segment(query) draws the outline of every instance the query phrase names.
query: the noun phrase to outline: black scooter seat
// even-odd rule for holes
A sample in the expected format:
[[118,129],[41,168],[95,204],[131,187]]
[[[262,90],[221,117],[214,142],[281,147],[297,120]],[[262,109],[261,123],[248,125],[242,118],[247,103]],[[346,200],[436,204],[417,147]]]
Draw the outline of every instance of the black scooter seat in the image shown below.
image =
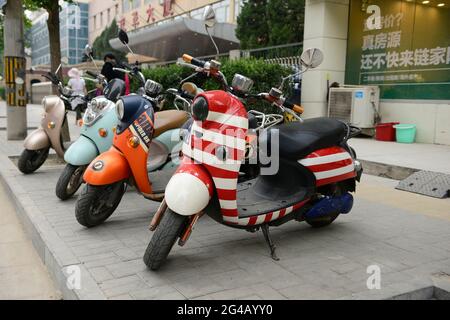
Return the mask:
[[303,122],[293,122],[272,127],[261,134],[260,143],[268,143],[268,150],[273,150],[270,144],[271,136],[276,129],[279,133],[279,152],[281,157],[298,160],[303,158],[316,150],[333,146],[338,144],[343,140],[347,133],[347,127],[343,122],[333,119],[321,117],[319,118],[308,119]]

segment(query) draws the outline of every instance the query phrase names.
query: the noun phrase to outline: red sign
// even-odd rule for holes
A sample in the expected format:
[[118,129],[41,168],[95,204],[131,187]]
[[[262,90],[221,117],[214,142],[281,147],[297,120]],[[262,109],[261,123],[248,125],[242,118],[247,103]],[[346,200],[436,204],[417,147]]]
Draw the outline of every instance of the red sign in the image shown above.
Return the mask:
[[149,6],[146,12],[147,12],[147,23],[154,22],[155,22],[156,18],[155,17],[154,10],[155,10],[150,3]]
[[175,14],[174,13],[172,10],[172,6],[173,0],[164,0],[163,7],[163,16],[165,17],[171,15]]
[[136,29],[139,25],[140,24],[139,19],[139,13],[136,11],[135,10],[132,14],[132,26]]

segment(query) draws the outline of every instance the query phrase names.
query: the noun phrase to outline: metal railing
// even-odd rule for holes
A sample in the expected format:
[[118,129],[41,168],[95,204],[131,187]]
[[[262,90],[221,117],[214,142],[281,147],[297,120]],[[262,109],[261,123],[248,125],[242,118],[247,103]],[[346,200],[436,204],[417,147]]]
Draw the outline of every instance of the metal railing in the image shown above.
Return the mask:
[[[264,59],[267,63],[278,64],[285,66],[293,66],[300,67],[300,57],[303,46],[302,42],[295,43],[261,48],[240,51],[240,58],[248,58],[252,57],[258,59]],[[219,59],[228,59],[230,56],[230,52],[225,53],[221,53],[218,55],[214,54],[205,56],[196,57],[203,60],[215,59],[213,58],[219,57]],[[162,66],[165,66],[177,63],[178,60],[170,60],[172,61],[154,62],[144,65],[151,68]]]

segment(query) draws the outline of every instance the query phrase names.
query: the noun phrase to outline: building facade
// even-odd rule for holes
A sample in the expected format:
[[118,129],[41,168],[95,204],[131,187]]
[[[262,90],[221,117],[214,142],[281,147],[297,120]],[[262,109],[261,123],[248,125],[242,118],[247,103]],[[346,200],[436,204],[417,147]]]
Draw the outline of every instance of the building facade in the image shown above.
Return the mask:
[[144,27],[172,17],[187,14],[195,18],[201,18],[202,12],[202,8],[209,4],[213,5],[219,22],[226,22],[235,23],[243,0],[145,0],[91,0],[89,11],[89,42],[92,44],[105,28],[115,19],[121,27],[128,30],[132,30]]
[[[78,1],[72,4],[62,3],[62,9],[60,13],[60,28],[61,50],[62,57],[67,57],[70,64],[76,64],[81,62],[83,55],[83,51],[89,39],[88,19],[89,13],[89,5],[87,0],[82,1]],[[32,20],[32,27],[29,32],[29,37],[31,40],[31,48],[32,66],[50,64],[50,57],[49,38],[46,21],[48,17],[47,13],[43,11],[39,14],[35,15]]]
[[450,145],[450,0],[415,1],[407,0],[306,0],[305,17],[304,48],[317,47],[324,51],[324,61],[318,68],[304,74],[302,85],[302,103],[305,108],[305,117],[327,116],[327,81],[350,85],[377,85],[380,89],[380,113],[382,122],[397,122],[415,124],[417,128],[416,142]]
[[[155,58],[162,61],[174,59],[175,55],[174,48],[179,47],[191,52],[198,47],[209,47],[208,42],[202,40],[203,26],[198,38],[193,38],[191,34],[199,34],[191,24],[201,20],[204,8],[208,5],[212,5],[216,13],[217,22],[225,26],[225,36],[224,51],[238,46],[238,41],[235,37],[234,32],[236,21],[243,0],[120,0],[116,1],[110,0],[91,0],[90,5],[89,21],[90,31],[89,40],[92,44],[105,28],[115,19],[119,27],[129,32],[132,46],[136,53]],[[189,38],[188,42],[193,45],[187,47],[183,42],[176,43],[176,38],[185,40]],[[121,50],[120,42],[111,42],[115,49]],[[155,37],[155,31],[162,36]],[[181,39],[181,35],[187,36]],[[222,37],[218,37],[219,42]],[[228,42],[232,42],[231,47]]]

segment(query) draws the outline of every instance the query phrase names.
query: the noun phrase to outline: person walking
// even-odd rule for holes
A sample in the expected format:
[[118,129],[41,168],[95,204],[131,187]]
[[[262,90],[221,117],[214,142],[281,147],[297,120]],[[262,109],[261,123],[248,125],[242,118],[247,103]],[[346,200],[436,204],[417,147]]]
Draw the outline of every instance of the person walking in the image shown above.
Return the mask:
[[[86,87],[85,80],[81,78],[81,74],[80,70],[76,68],[69,69],[68,75],[70,78],[68,82],[68,86],[73,90],[73,95],[78,95],[85,96],[87,95],[87,91]],[[82,125],[82,111],[84,104],[85,106],[85,101],[81,97],[77,97],[71,101],[71,105],[72,109],[76,112],[76,124],[80,126]]]

